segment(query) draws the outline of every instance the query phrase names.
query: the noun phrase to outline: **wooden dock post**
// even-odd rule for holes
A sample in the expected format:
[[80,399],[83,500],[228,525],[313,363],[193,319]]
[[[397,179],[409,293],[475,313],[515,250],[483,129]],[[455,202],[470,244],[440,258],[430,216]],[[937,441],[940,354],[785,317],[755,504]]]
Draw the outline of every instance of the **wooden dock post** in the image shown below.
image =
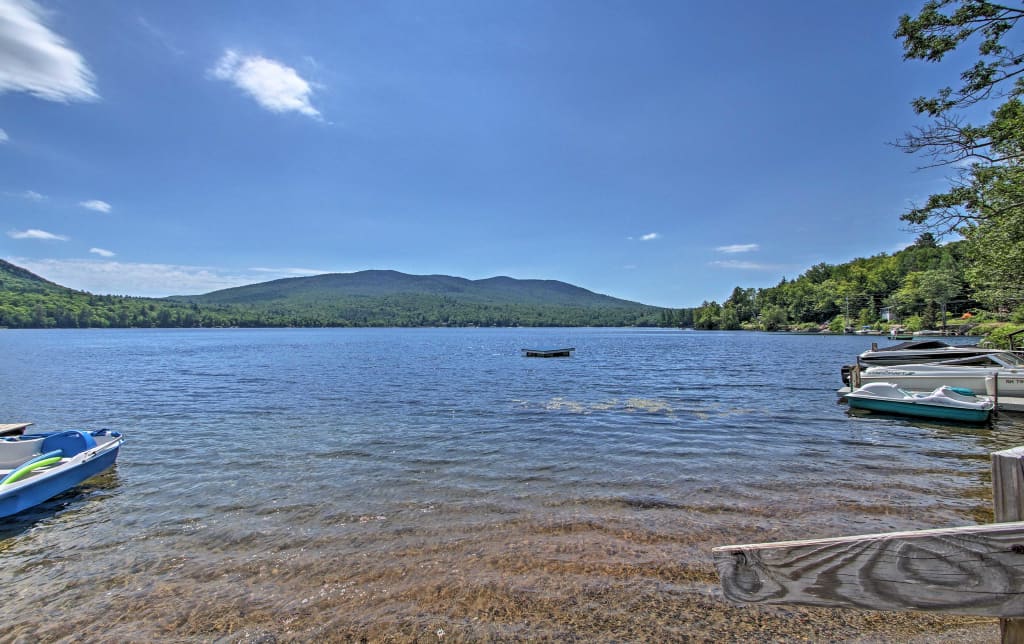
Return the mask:
[[[1024,521],[1024,446],[991,453],[991,464],[995,521],[1000,523]],[[1003,644],[1024,644],[1024,619],[1014,618],[1000,618],[1000,628]]]
[[999,617],[1003,643],[1024,644],[1024,559],[1024,446],[991,454],[996,524],[809,540],[727,546],[712,549],[725,598],[736,603],[798,604],[827,607],[901,611],[908,610]]

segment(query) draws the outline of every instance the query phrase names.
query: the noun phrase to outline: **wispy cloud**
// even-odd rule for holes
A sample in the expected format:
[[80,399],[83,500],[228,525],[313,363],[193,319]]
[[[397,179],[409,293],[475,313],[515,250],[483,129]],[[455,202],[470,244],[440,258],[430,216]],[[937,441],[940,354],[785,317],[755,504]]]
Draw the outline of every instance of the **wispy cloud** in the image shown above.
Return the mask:
[[9,137],[5,130],[4,131],[1,127],[0,130],[0,145],[9,141]]
[[64,39],[44,25],[45,11],[32,0],[0,0],[0,92],[24,92],[45,100],[60,102],[99,100],[94,85],[94,76],[79,53],[68,47]]
[[81,207],[98,212],[104,213],[108,213],[112,210],[112,206],[107,202],[100,200],[90,200],[78,203]]
[[737,244],[721,246],[715,248],[716,251],[724,253],[731,254],[751,252],[759,250],[759,244],[754,243],[750,244]]
[[644,234],[639,238],[643,241],[649,241],[657,239],[660,237],[660,233],[653,232],[652,233]]
[[185,51],[177,47],[167,35],[161,30],[141,16],[138,16],[138,22],[143,29],[156,41],[171,53],[176,56],[181,56],[185,54]]
[[[302,270],[304,275],[330,271],[315,271],[304,269],[248,269],[237,271],[216,267],[110,261],[102,259],[78,259],[66,260],[50,259],[8,258],[12,262],[61,285],[98,294],[114,294],[156,297],[179,295],[198,294],[280,278],[297,276],[291,271]],[[103,249],[91,249],[92,253]]]
[[109,258],[115,256],[115,252],[100,248],[94,247],[89,249],[89,252],[100,256],[105,258]]
[[14,239],[55,240],[58,241],[68,241],[69,237],[52,233],[37,229],[30,229],[22,231],[8,231],[8,236]]
[[254,267],[249,270],[258,273],[270,273],[279,276],[306,276],[324,274],[332,271],[321,270],[317,269],[297,268],[276,268]]
[[736,260],[718,260],[709,262],[709,265],[721,268],[743,270],[768,271],[772,271],[781,270],[785,268],[784,266]]
[[280,62],[259,56],[243,56],[229,48],[210,72],[214,78],[230,82],[251,96],[264,108],[274,113],[296,112],[320,120],[321,114],[310,102],[314,87],[299,75],[296,70]]
[[46,200],[47,198],[46,196],[32,190],[27,190],[18,195],[26,199],[32,201],[38,202]]

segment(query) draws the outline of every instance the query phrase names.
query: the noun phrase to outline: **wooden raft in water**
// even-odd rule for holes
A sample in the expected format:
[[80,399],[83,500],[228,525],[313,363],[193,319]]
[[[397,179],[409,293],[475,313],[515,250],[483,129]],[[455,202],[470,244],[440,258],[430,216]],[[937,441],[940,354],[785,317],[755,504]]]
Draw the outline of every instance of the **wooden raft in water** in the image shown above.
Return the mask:
[[573,348],[545,349],[522,349],[523,356],[528,357],[539,357],[543,358],[562,357],[570,357],[575,350],[574,346]]
[[26,428],[33,423],[28,422],[21,423],[0,424],[0,436],[14,436],[22,434]]

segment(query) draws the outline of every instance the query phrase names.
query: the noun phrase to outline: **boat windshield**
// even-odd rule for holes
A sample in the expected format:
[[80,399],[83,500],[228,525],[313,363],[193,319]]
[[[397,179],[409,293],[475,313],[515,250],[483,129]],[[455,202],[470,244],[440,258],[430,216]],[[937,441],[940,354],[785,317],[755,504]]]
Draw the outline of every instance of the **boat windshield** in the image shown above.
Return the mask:
[[941,364],[950,365],[985,367],[1006,367],[1017,368],[1024,367],[1024,359],[1017,355],[1011,352],[1001,351],[977,356],[941,361]]

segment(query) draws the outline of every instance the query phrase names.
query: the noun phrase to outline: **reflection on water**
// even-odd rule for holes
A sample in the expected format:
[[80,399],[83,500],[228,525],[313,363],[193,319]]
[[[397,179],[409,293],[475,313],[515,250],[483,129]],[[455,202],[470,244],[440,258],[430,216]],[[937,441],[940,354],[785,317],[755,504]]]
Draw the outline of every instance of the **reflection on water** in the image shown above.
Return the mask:
[[[73,633],[88,639],[382,639],[403,640],[570,639],[604,640],[905,638],[988,621],[774,607],[734,608],[721,600],[709,552],[714,545],[970,524],[991,520],[988,453],[1024,443],[1024,421],[1005,414],[989,427],[975,428],[880,416],[856,417],[835,402],[840,368],[871,341],[860,338],[627,330],[401,330],[9,331],[0,335],[0,352],[20,369],[0,376],[6,421],[34,420],[39,428],[110,427],[128,435],[115,470],[0,527],[1,578],[8,592],[0,609],[0,639],[57,639]],[[519,357],[522,346],[577,346],[574,359],[532,360]]]

